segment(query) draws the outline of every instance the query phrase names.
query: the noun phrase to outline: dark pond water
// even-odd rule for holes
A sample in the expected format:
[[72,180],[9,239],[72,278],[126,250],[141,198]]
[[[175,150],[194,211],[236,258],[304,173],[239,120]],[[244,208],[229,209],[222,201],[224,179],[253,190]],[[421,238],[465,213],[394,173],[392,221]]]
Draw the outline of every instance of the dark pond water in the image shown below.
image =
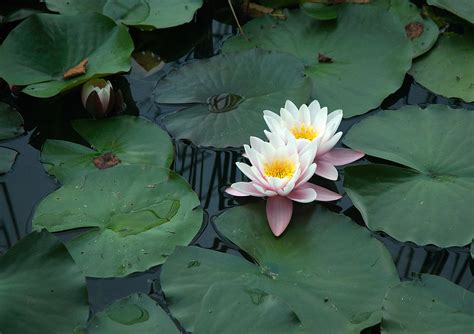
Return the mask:
[[[0,144],[17,150],[19,154],[13,169],[10,173],[0,176],[0,255],[31,231],[31,219],[33,210],[42,198],[60,186],[45,173],[40,163],[40,149],[46,138],[53,138],[82,142],[69,125],[70,119],[88,117],[80,105],[79,91],[75,90],[57,98],[40,100],[23,96],[15,97],[6,91],[0,93],[1,100],[15,105],[25,118],[26,135]],[[193,59],[206,58],[218,53],[223,40],[235,32],[232,26],[216,21],[215,18],[225,17],[218,7],[209,4],[199,11],[195,22],[179,27],[156,32],[132,31],[137,51],[136,59],[146,59],[156,62],[158,53],[166,62],[162,68],[147,73],[136,62],[130,74],[111,78],[115,87],[121,87],[127,104],[126,113],[139,114],[159,123],[162,116],[174,109],[159,109],[152,101],[151,93],[158,80],[170,71]],[[177,142],[173,168],[186,178],[200,197],[202,206],[206,212],[203,230],[193,243],[202,247],[244,256],[234,247],[225,241],[216,233],[212,223],[214,217],[237,202],[223,194],[223,189],[232,182],[242,180],[243,176],[234,165],[241,158],[238,151],[225,150],[199,149],[187,143]],[[429,273],[442,276],[474,292],[473,265],[468,248],[441,249],[433,246],[420,247],[410,243],[401,243],[381,233],[375,233],[376,237],[385,244],[391,253],[401,279],[409,279],[413,273]],[[138,291],[148,293],[163,304],[163,297],[160,290],[159,277],[160,269],[156,268],[146,272],[119,279],[88,279],[89,300],[93,311],[99,310],[116,299]],[[402,87],[383,102],[382,108],[394,109],[406,104],[421,105],[440,103],[474,110],[474,103],[468,104],[434,95],[415,83],[408,75]],[[345,214],[359,224],[364,225],[360,215],[345,195],[341,200],[334,204],[324,204],[332,210]],[[345,132],[360,119],[378,111],[376,110],[362,116],[342,121],[341,128]],[[343,171],[340,179],[336,184],[337,190],[342,193]],[[63,233],[58,235],[65,240],[72,237],[74,233]],[[321,179],[317,181],[330,188],[335,186]],[[365,160],[359,163],[371,163]]]

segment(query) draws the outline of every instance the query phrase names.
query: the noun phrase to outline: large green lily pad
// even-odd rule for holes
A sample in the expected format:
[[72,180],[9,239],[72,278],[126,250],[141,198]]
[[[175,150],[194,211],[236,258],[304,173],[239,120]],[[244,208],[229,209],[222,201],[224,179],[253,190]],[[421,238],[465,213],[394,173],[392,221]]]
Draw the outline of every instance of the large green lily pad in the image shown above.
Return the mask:
[[87,320],[89,312],[85,277],[76,265],[64,246],[52,235],[45,231],[32,233],[21,240],[4,255],[0,257],[0,331],[5,334],[14,333],[30,334],[45,333],[72,333],[75,327],[83,325]]
[[[400,87],[410,66],[413,52],[411,44],[397,15],[382,6],[344,5],[339,8],[337,20],[325,21],[314,20],[298,10],[285,12],[288,20],[280,21],[268,16],[252,20],[243,27],[246,37],[238,36],[228,39],[224,45],[224,51],[234,51],[258,47],[265,49],[287,52],[296,56],[304,62],[307,75],[312,79],[313,85],[312,95],[323,105],[332,109],[343,109],[345,118],[365,113],[379,106],[384,99]],[[383,26],[383,29],[374,28]]]
[[279,110],[288,98],[299,105],[308,101],[312,83],[305,77],[303,64],[296,57],[286,54],[261,50],[251,50],[245,52],[222,54],[209,59],[193,62],[170,74],[159,82],[154,92],[155,102],[165,104],[192,104],[186,108],[164,118],[164,123],[169,132],[178,139],[187,139],[200,146],[229,147],[238,147],[248,142],[250,136],[263,136],[263,131],[266,127],[263,117],[263,109]]
[[[91,78],[130,70],[130,56],[133,49],[133,42],[125,26],[118,25],[108,17],[95,13],[83,13],[75,15],[38,14],[30,17],[21,23],[9,34],[0,47],[0,76],[11,85],[28,86],[22,91],[35,97],[50,97],[81,84]],[[80,63],[87,58],[86,73],[67,79],[63,77],[66,72]]]
[[301,323],[293,311],[281,299],[262,290],[256,289],[241,285],[221,284],[214,284],[209,289],[203,299],[200,312],[197,317],[194,333],[199,334],[248,333],[296,334],[297,333],[305,333]]
[[453,97],[460,98],[467,102],[474,102],[474,35],[467,33],[460,35],[452,33],[446,33],[441,35],[438,42],[430,52],[415,62],[410,72],[416,81],[434,93],[450,98]]
[[387,110],[365,119],[351,128],[344,141],[346,145],[370,155],[410,167],[382,165],[382,164],[346,167],[344,187],[370,229],[384,232],[401,241],[412,241],[420,245],[433,244],[441,247],[462,246],[470,243],[474,237],[474,226],[472,222],[472,208],[470,202],[474,185],[474,169],[473,134],[474,115],[471,110],[455,109],[440,105],[432,105],[424,109],[414,106],[407,106],[397,110]]
[[202,5],[202,0],[98,0],[78,0],[74,1],[54,0],[46,0],[46,4],[50,10],[59,12],[63,14],[72,14],[88,12],[94,12],[101,13],[110,17],[115,20],[128,25],[161,28],[167,28],[183,24],[191,21],[195,13]]
[[[92,148],[70,142],[58,140],[47,140],[44,145],[41,158],[44,167],[47,172],[57,177],[63,184],[78,176],[82,176],[95,171],[99,168],[111,168],[122,165],[150,165],[168,168],[173,160],[173,146],[167,133],[158,126],[142,117],[126,116],[100,120],[85,119],[73,121],[72,125],[77,132],[91,144]],[[109,153],[113,154],[115,158],[111,157]]]
[[24,133],[23,125],[24,123],[22,116],[8,104],[0,102],[0,140],[10,139],[20,135]]
[[470,22],[470,23],[474,23],[474,2],[471,0],[427,0],[428,4],[447,10],[464,19]]
[[[378,323],[381,317],[380,307],[386,289],[399,281],[390,255],[381,243],[372,237],[369,231],[350,221],[347,217],[333,213],[317,205],[307,205],[297,208],[289,227],[281,238],[274,237],[268,225],[263,202],[231,208],[218,217],[215,223],[220,232],[253,258],[256,264],[235,256],[195,247],[178,247],[163,266],[161,277],[161,286],[166,296],[171,313],[187,331],[192,331],[203,300],[213,284],[223,283],[244,285],[254,291],[261,290],[284,301],[302,323],[306,333],[359,333],[362,329]],[[241,317],[234,317],[232,313],[222,313],[223,318],[215,321],[240,322],[247,318],[253,319],[253,309],[249,307],[247,315],[244,309],[240,309]],[[222,296],[229,304],[237,298],[232,294]],[[284,311],[278,306],[279,314]]]
[[474,332],[474,294],[463,288],[441,277],[426,274],[410,282],[404,282],[390,289],[384,301],[383,308],[382,333],[390,334],[407,333],[446,333],[461,334]]
[[9,172],[14,163],[16,159],[17,153],[18,152],[14,150],[9,148],[4,147],[0,147],[0,174],[3,174]]
[[89,227],[88,231],[65,243],[74,259],[87,276],[102,277],[124,276],[137,271],[143,271],[163,263],[176,245],[188,245],[201,227],[203,213],[199,207],[199,200],[185,180],[175,173],[164,168],[152,166],[119,166],[105,170],[93,172],[72,180],[58,190],[50,194],[38,205],[33,220],[34,229],[46,228],[53,232]]
[[139,293],[120,299],[108,307],[104,311],[100,312],[93,317],[89,323],[88,330],[88,334],[118,334],[141,333],[146,334],[150,333],[165,334],[179,334],[180,332],[173,322],[162,308],[158,306],[156,302],[146,295]]

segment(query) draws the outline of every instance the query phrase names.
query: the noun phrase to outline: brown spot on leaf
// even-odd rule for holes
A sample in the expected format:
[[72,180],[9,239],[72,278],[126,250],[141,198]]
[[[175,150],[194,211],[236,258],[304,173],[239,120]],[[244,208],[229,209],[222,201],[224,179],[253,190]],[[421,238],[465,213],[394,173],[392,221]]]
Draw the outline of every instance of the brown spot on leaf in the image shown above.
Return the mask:
[[423,33],[424,29],[424,27],[422,23],[418,22],[411,22],[405,26],[406,35],[411,39],[417,38],[418,37]]
[[318,53],[318,59],[319,63],[332,63],[332,58],[321,53]]
[[88,63],[88,58],[85,59],[80,62],[80,63],[69,69],[63,74],[64,79],[67,79],[75,77],[86,73],[86,66]]
[[106,153],[93,159],[93,162],[96,168],[101,169],[106,169],[114,166],[120,163],[121,161],[116,155],[111,152],[106,152]]

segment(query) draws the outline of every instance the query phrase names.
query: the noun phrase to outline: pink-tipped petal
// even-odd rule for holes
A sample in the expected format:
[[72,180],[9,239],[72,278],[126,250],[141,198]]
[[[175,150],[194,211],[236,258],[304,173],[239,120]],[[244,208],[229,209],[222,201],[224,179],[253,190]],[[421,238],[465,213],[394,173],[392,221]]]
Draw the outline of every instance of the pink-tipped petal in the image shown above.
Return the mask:
[[317,166],[316,169],[315,174],[327,179],[332,180],[337,180],[338,176],[338,172],[336,168],[331,163],[324,160],[318,160],[317,158],[316,162]]
[[235,190],[240,193],[245,194],[243,195],[239,195],[242,196],[247,196],[264,197],[264,194],[260,192],[255,188],[253,183],[251,182],[238,182],[231,185],[231,188]]
[[319,201],[333,201],[341,198],[343,197],[339,194],[323,187],[314,184],[308,183],[306,183],[303,188],[309,187],[315,190],[317,194],[317,196],[316,200]]
[[240,197],[244,197],[248,196],[248,195],[241,192],[231,187],[227,187],[229,188],[225,189],[225,192],[230,195]]
[[291,200],[285,197],[281,196],[275,196],[267,199],[266,210],[268,222],[271,229],[274,235],[278,237],[284,232],[288,225],[291,219],[293,208],[293,204]]
[[337,143],[342,136],[342,132],[339,132],[326,141],[323,140],[318,149],[317,156],[318,158],[322,156],[331,150]]
[[292,200],[297,202],[304,203],[309,203],[316,200],[317,196],[317,192],[313,189],[312,188],[300,187],[301,188],[294,189],[287,197]]
[[328,152],[319,158],[317,158],[329,162],[335,166],[339,166],[351,163],[362,158],[365,154],[362,152],[344,148],[334,148]]

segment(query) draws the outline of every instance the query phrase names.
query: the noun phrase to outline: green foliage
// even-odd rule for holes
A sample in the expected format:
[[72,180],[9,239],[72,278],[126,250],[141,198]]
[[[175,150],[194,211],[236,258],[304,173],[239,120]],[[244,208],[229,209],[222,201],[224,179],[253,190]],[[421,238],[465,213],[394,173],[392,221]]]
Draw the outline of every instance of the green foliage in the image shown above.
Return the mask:
[[[318,206],[307,205],[294,213],[292,222],[284,235],[279,238],[273,236],[268,225],[263,203],[234,207],[220,215],[215,222],[217,230],[254,259],[255,264],[234,256],[195,247],[177,248],[164,265],[161,274],[161,286],[167,298],[172,315],[189,331],[193,331],[194,326],[208,320],[197,319],[198,314],[202,315],[207,311],[200,306],[206,301],[216,284],[234,284],[246,286],[249,292],[236,289],[221,297],[229,304],[237,300],[244,300],[250,295],[259,300],[271,295],[269,303],[275,306],[275,314],[266,314],[264,305],[259,312],[269,317],[262,321],[282,322],[281,315],[292,321],[285,326],[297,330],[298,318],[307,333],[321,332],[328,333],[358,333],[363,329],[379,322],[381,317],[380,307],[386,288],[399,282],[390,254],[368,231],[350,221],[347,217],[335,214]],[[232,312],[222,312],[212,318],[216,324],[226,323],[233,328],[238,328],[238,323],[247,317],[252,318],[256,308],[237,307],[242,317],[235,317]],[[290,317],[290,310],[295,313],[297,317]]]
[[188,108],[179,111],[166,117],[163,123],[175,139],[187,139],[200,146],[227,147],[238,147],[249,142],[249,136],[262,137],[266,127],[263,117],[263,109],[279,110],[288,98],[298,104],[304,103],[308,100],[312,83],[305,77],[303,64],[295,57],[285,54],[260,50],[252,50],[244,52],[222,54],[206,60],[197,61],[171,73],[159,82],[154,92],[155,102],[166,104],[191,104]]
[[[133,49],[133,42],[125,27],[118,25],[112,20],[100,14],[92,13],[84,13],[75,15],[64,15],[42,14],[33,15],[21,23],[9,34],[0,47],[0,76],[11,85],[28,86],[22,90],[27,94],[37,97],[50,97],[79,85],[91,78],[130,70],[130,56]],[[67,71],[76,66],[87,58],[86,73],[65,80],[64,75]]]
[[472,195],[471,190],[474,186],[474,160],[472,128],[474,114],[470,110],[454,109],[440,105],[433,105],[424,109],[414,106],[406,106],[398,110],[386,110],[365,119],[351,128],[343,143],[353,148],[364,151],[366,154],[407,166],[376,164],[356,166],[346,168],[344,186],[349,196],[362,215],[368,227],[376,231],[383,231],[400,241],[413,241],[419,245],[434,244],[441,247],[462,246],[471,243],[474,236],[474,226],[471,221],[472,209],[467,203]]
[[86,279],[65,248],[56,238],[46,231],[32,233],[21,240],[4,255],[0,257],[0,330],[3,334],[71,333],[76,326],[81,326],[86,322],[89,312],[87,301]]
[[70,180],[63,187],[47,196],[39,205],[32,222],[35,229],[45,228],[53,232],[82,228],[89,228],[86,232],[74,238],[66,244],[74,259],[87,276],[100,277],[115,277],[124,276],[137,271],[143,271],[163,263],[176,245],[187,245],[200,229],[202,221],[202,211],[199,207],[199,200],[186,181],[173,172],[163,168],[152,166],[115,166],[117,167],[96,171]]

